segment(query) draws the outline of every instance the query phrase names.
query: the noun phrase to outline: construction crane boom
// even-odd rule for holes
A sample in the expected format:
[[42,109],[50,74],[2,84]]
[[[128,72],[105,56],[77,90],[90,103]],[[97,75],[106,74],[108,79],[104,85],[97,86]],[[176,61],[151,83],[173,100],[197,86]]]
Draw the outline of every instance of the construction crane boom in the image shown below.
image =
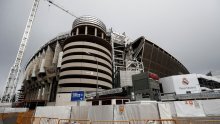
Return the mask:
[[77,18],[77,16],[75,16],[75,15],[71,13],[67,10],[60,6],[56,4],[50,0],[46,0],[51,4],[52,4],[58,8],[64,11],[74,17]]
[[30,33],[35,16],[37,11],[40,0],[34,0],[28,20],[26,25],[25,30],[23,34],[19,48],[14,64],[11,68],[7,79],[6,86],[5,90],[3,94],[2,101],[0,102],[12,102],[13,99],[15,95],[15,93],[17,86],[19,78],[21,62],[22,62],[24,52],[29,38]]

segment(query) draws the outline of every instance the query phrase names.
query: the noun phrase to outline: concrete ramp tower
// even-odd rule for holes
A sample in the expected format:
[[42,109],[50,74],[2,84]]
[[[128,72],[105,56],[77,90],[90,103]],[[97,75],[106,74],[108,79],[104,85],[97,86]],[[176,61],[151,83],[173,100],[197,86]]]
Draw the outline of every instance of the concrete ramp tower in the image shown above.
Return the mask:
[[65,94],[69,96],[72,91],[77,91],[81,90],[87,92],[94,92],[98,90],[108,89],[112,88],[112,49],[110,41],[106,40],[106,27],[103,22],[96,18],[91,16],[83,16],[76,19],[73,23],[71,35],[64,43],[62,65],[61,63],[60,77],[58,91],[59,96]]

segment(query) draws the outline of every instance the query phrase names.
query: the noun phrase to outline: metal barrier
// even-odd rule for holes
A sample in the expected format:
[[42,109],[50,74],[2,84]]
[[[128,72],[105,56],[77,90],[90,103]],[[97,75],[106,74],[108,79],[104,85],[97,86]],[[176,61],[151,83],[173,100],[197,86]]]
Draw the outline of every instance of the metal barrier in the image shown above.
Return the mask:
[[36,117],[20,117],[22,118],[20,122],[16,124],[40,124],[40,119],[42,118]]
[[66,119],[60,119],[58,122],[58,124],[91,124],[91,121],[89,120],[80,120]]
[[148,120],[138,120],[132,119],[134,120],[130,120],[130,124],[177,124],[176,121],[177,120],[171,119],[162,119]]
[[50,118],[42,117],[41,116],[40,121],[39,123],[35,123],[35,122],[32,124],[58,124],[59,119],[57,118]]
[[120,120],[116,121],[91,121],[91,124],[130,124],[130,121],[128,120]]

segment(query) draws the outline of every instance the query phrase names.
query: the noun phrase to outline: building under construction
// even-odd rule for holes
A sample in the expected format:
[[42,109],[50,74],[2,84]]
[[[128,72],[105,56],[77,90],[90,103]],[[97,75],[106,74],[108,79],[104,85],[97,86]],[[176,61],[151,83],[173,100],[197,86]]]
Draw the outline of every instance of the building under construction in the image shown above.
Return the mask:
[[[141,72],[152,72],[157,74],[162,77],[180,74],[189,74],[188,70],[176,59],[171,55],[157,45],[148,40],[142,36],[133,41],[128,38],[124,33],[120,34],[107,29],[104,23],[95,17],[87,16],[83,16],[76,19],[73,23],[71,32],[68,32],[58,36],[49,41],[36,52],[29,61],[25,69],[25,74],[20,94],[19,101],[22,101],[27,104],[36,102],[43,105],[48,104],[54,104],[57,102],[66,102],[70,101],[71,93],[73,91],[84,91],[87,93],[96,92],[107,89],[118,87],[130,86],[129,81],[125,81],[131,77],[131,75],[140,73]],[[130,76],[130,77],[126,77],[122,75]]]

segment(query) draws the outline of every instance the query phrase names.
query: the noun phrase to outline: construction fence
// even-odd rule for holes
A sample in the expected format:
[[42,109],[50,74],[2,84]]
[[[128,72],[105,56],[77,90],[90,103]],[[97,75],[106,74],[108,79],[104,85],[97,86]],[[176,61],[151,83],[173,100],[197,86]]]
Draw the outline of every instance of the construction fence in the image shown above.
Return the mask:
[[136,119],[130,120],[104,120],[100,121],[82,120],[62,119],[55,118],[51,118],[41,117],[43,118],[35,117],[23,117],[22,121],[20,122],[15,123],[18,124],[220,124],[220,120],[212,120],[190,119],[191,120],[183,119],[168,119],[150,120],[134,120]]

